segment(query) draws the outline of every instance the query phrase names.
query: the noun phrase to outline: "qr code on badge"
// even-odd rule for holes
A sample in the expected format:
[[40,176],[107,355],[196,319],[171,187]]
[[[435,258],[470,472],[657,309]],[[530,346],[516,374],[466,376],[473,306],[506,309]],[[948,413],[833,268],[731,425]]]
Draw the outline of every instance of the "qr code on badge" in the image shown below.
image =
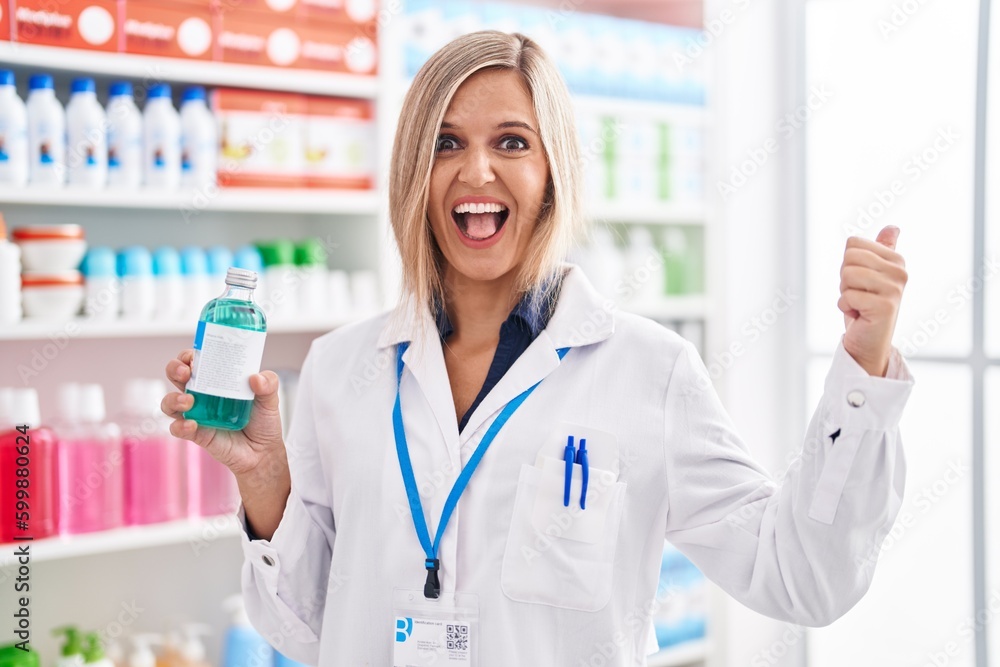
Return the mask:
[[462,624],[448,624],[446,630],[446,646],[448,650],[465,651],[469,651],[469,626]]

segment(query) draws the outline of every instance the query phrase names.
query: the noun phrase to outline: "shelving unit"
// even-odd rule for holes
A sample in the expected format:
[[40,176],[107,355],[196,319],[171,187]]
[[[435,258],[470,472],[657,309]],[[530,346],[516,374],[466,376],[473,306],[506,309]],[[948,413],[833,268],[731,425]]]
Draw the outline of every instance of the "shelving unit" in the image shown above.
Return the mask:
[[[91,320],[79,318],[65,322],[40,320],[36,321],[27,320],[5,329],[0,329],[0,340],[15,341],[43,340],[58,333],[62,333],[73,339],[102,339],[168,337],[182,336],[187,337],[193,335],[194,325],[190,323],[116,320],[109,321]],[[269,326],[268,334],[291,334],[310,333],[321,334],[352,321],[348,318],[316,318],[314,319],[298,319],[288,322],[276,322]]]

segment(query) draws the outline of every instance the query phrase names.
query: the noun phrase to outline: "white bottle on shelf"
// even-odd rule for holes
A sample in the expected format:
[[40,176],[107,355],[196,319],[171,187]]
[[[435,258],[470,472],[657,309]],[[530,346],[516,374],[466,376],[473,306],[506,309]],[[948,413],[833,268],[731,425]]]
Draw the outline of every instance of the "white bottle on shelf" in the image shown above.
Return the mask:
[[5,186],[23,187],[28,181],[28,150],[26,106],[17,94],[14,73],[8,70],[0,70],[0,185]]
[[660,252],[657,248],[650,230],[641,226],[632,226],[629,232],[629,242],[625,259],[625,284],[620,291],[625,301],[635,304],[652,305],[662,296],[665,279],[665,268]]
[[142,246],[131,246],[120,251],[118,257],[119,267],[122,283],[121,314],[124,319],[146,321],[152,317],[156,307],[156,294],[152,263],[152,256],[148,249]]
[[107,183],[107,122],[104,110],[97,100],[94,79],[86,77],[73,79],[71,86],[71,97],[66,109],[68,146],[67,151],[68,181],[71,186],[78,186],[90,189],[102,189]]
[[34,74],[29,80],[29,93],[26,106],[28,122],[29,168],[29,182],[34,185],[63,186],[65,179],[66,119],[64,109],[55,96],[53,80],[49,74]]
[[152,189],[173,191],[178,189],[180,182],[181,125],[179,115],[173,106],[171,96],[171,87],[167,84],[157,84],[151,88],[143,113],[144,135],[144,165],[145,187]]
[[0,325],[5,325],[17,323],[22,319],[21,294],[21,260],[20,247],[16,244],[9,242],[6,237],[6,226],[2,215],[0,215]]
[[186,89],[183,96],[180,112],[182,145],[181,172],[181,185],[185,188],[202,190],[216,184],[216,166],[218,150],[217,129],[214,117],[207,105],[205,89],[199,86],[193,86]]
[[142,183],[143,171],[142,165],[143,145],[143,122],[141,114],[133,99],[133,88],[131,82],[115,82],[110,85],[107,110],[108,134],[108,185],[113,188],[138,189]]

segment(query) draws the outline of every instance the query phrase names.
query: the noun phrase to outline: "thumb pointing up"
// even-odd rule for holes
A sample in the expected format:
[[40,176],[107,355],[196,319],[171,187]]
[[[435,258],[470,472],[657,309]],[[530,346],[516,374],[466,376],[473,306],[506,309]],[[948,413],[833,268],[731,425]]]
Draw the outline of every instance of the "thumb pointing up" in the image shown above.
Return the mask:
[[900,231],[898,227],[890,225],[883,228],[876,237],[876,242],[892,250],[895,250],[896,242],[898,238]]

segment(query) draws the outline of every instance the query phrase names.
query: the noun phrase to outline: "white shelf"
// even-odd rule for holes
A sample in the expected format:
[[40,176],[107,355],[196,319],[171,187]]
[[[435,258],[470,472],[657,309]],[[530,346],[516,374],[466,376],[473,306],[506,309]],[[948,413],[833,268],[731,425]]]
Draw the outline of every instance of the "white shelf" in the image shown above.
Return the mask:
[[[197,323],[158,322],[145,320],[139,321],[114,320],[110,321],[87,320],[83,317],[64,322],[36,320],[25,320],[17,324],[0,328],[0,340],[46,340],[55,335],[65,335],[70,339],[102,339],[168,337],[193,337]],[[311,333],[321,334],[328,332],[353,320],[349,318],[318,318],[314,319],[299,319],[289,322],[276,322],[268,326],[268,334]]]
[[702,662],[707,658],[707,643],[705,639],[689,641],[661,651],[649,657],[647,663],[648,667],[679,667]]
[[240,188],[220,189],[208,195],[191,191],[171,193],[144,191],[85,190],[66,187],[58,190],[29,187],[19,189],[0,188],[0,205],[59,206],[82,208],[107,209],[174,210],[180,215],[195,215],[201,211],[221,211],[323,214],[331,215],[374,214],[378,212],[378,195],[373,191],[327,190],[311,189],[274,189]]
[[2,41],[0,45],[0,60],[7,66],[22,66],[45,70],[133,78],[144,82],[159,81],[197,83],[213,86],[229,86],[359,98],[375,98],[378,88],[378,81],[376,77],[274,67],[266,67],[228,63],[103,52]]
[[600,201],[591,203],[584,208],[588,215],[593,220],[610,223],[628,223],[666,225],[703,225],[706,217],[705,207],[701,204],[693,202],[639,204],[623,202]]
[[[217,539],[238,536],[240,531],[235,515],[220,515],[196,520],[184,520],[151,525],[126,527],[100,532],[48,538],[28,542],[24,541],[13,543],[19,545],[29,544],[32,562],[51,561],[91,555],[125,551],[174,544],[190,543],[194,550],[200,545],[207,545]],[[0,569],[13,563],[13,546],[4,544],[4,555],[0,561]]]
[[661,120],[674,121],[692,125],[701,125],[705,123],[706,115],[706,107],[697,105],[688,105],[626,98],[580,95],[573,95],[573,103],[576,109],[591,114],[599,114],[634,117],[651,117]]
[[646,302],[621,305],[622,310],[657,320],[685,320],[706,318],[708,314],[709,304],[705,297],[701,295],[690,295],[686,296],[668,296],[652,302]]

